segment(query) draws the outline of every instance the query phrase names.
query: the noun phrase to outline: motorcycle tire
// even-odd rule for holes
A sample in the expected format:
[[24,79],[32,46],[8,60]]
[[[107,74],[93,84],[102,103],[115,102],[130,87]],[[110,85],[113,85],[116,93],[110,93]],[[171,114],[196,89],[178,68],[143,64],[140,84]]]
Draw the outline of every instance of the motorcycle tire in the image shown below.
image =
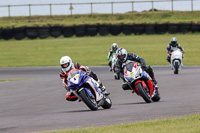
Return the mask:
[[107,109],[111,108],[112,104],[112,102],[109,96],[104,96],[106,97],[103,105],[102,104],[102,108]]
[[82,99],[83,101],[91,110],[96,111],[98,109],[98,105],[95,99],[90,97],[86,91],[87,90],[83,89],[79,92],[79,95]]
[[175,67],[174,65],[175,70],[174,68],[174,74],[178,74],[178,71],[179,67],[178,62],[175,62]]
[[152,97],[152,99],[154,102],[158,102],[160,99],[160,94],[157,90],[156,93],[154,97]]
[[146,103],[151,103],[152,101],[152,100],[150,96],[150,94],[147,94],[149,93],[145,90],[147,89],[144,89],[142,85],[140,84],[142,83],[138,83],[137,85],[136,83],[136,86],[138,90],[140,95],[144,100]]

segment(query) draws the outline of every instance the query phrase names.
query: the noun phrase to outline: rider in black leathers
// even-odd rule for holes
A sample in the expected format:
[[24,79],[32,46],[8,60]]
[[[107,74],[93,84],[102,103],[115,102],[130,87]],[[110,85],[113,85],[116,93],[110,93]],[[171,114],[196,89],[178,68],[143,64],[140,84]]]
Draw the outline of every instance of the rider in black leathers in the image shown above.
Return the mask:
[[[126,61],[130,60],[131,61],[135,61],[140,63],[143,70],[147,72],[150,76],[151,77],[154,84],[154,86],[157,90],[158,89],[157,82],[155,78],[153,70],[151,66],[146,66],[146,63],[144,59],[139,57],[139,56],[133,53],[127,53],[126,49],[122,48],[120,48],[117,50],[117,54],[118,60],[117,58],[116,66],[115,66],[120,75],[120,76],[123,80],[125,82],[123,69],[124,67],[124,65],[123,65]],[[130,88],[128,84],[126,83],[122,85],[122,88],[125,90],[129,90]]]

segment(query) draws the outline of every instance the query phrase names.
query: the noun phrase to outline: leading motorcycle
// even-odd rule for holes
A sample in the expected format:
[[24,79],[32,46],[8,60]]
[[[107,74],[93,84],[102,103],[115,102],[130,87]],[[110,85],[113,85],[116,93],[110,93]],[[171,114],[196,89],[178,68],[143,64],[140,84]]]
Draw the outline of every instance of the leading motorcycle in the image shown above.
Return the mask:
[[171,67],[174,72],[174,74],[178,74],[178,73],[181,69],[183,65],[183,56],[182,52],[178,49],[176,50],[174,50],[171,54],[171,58],[170,62],[171,60],[170,65]]
[[72,69],[68,74],[68,79],[67,77],[68,83],[68,88],[71,89],[75,96],[76,95],[78,97],[79,101],[83,101],[90,109],[94,111],[96,110],[101,106],[102,108],[107,109],[111,108],[112,104],[112,102],[109,96],[102,93],[101,88],[100,90],[98,82],[94,80],[94,79],[87,75],[81,70],[76,69]]
[[[156,102],[160,100],[160,95],[158,90],[156,90],[154,86],[151,78],[147,72],[142,70],[141,66],[138,62],[132,61],[131,61],[125,65],[124,70],[124,76],[125,80],[128,84],[132,91],[136,93],[138,95],[142,97],[146,103]],[[149,80],[148,81],[146,77],[148,77]]]

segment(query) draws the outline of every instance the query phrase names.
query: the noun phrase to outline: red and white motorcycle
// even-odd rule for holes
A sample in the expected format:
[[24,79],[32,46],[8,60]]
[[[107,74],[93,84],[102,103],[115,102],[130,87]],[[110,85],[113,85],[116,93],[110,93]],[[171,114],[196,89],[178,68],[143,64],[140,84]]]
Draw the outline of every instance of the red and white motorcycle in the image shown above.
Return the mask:
[[[146,103],[151,103],[153,101],[155,102],[160,100],[160,95],[158,91],[159,90],[156,90],[151,79],[151,78],[147,72],[142,70],[141,65],[139,63],[132,61],[128,63],[127,63],[125,67],[124,68],[124,77],[129,86],[133,92],[134,92],[138,95],[142,97]],[[150,80],[147,80],[147,76],[148,78]]]
[[174,72],[174,74],[178,74],[178,73],[181,69],[183,65],[183,53],[178,49],[176,50],[174,50],[171,54],[171,60],[170,65],[172,69]]

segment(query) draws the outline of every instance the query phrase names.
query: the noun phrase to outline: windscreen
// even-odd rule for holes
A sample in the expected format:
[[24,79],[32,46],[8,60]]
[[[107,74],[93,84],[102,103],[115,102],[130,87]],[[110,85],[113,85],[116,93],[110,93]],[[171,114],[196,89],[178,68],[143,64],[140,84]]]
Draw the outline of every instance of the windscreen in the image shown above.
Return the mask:
[[131,62],[126,65],[126,69],[129,71],[132,71],[133,65],[134,67],[135,62]]

